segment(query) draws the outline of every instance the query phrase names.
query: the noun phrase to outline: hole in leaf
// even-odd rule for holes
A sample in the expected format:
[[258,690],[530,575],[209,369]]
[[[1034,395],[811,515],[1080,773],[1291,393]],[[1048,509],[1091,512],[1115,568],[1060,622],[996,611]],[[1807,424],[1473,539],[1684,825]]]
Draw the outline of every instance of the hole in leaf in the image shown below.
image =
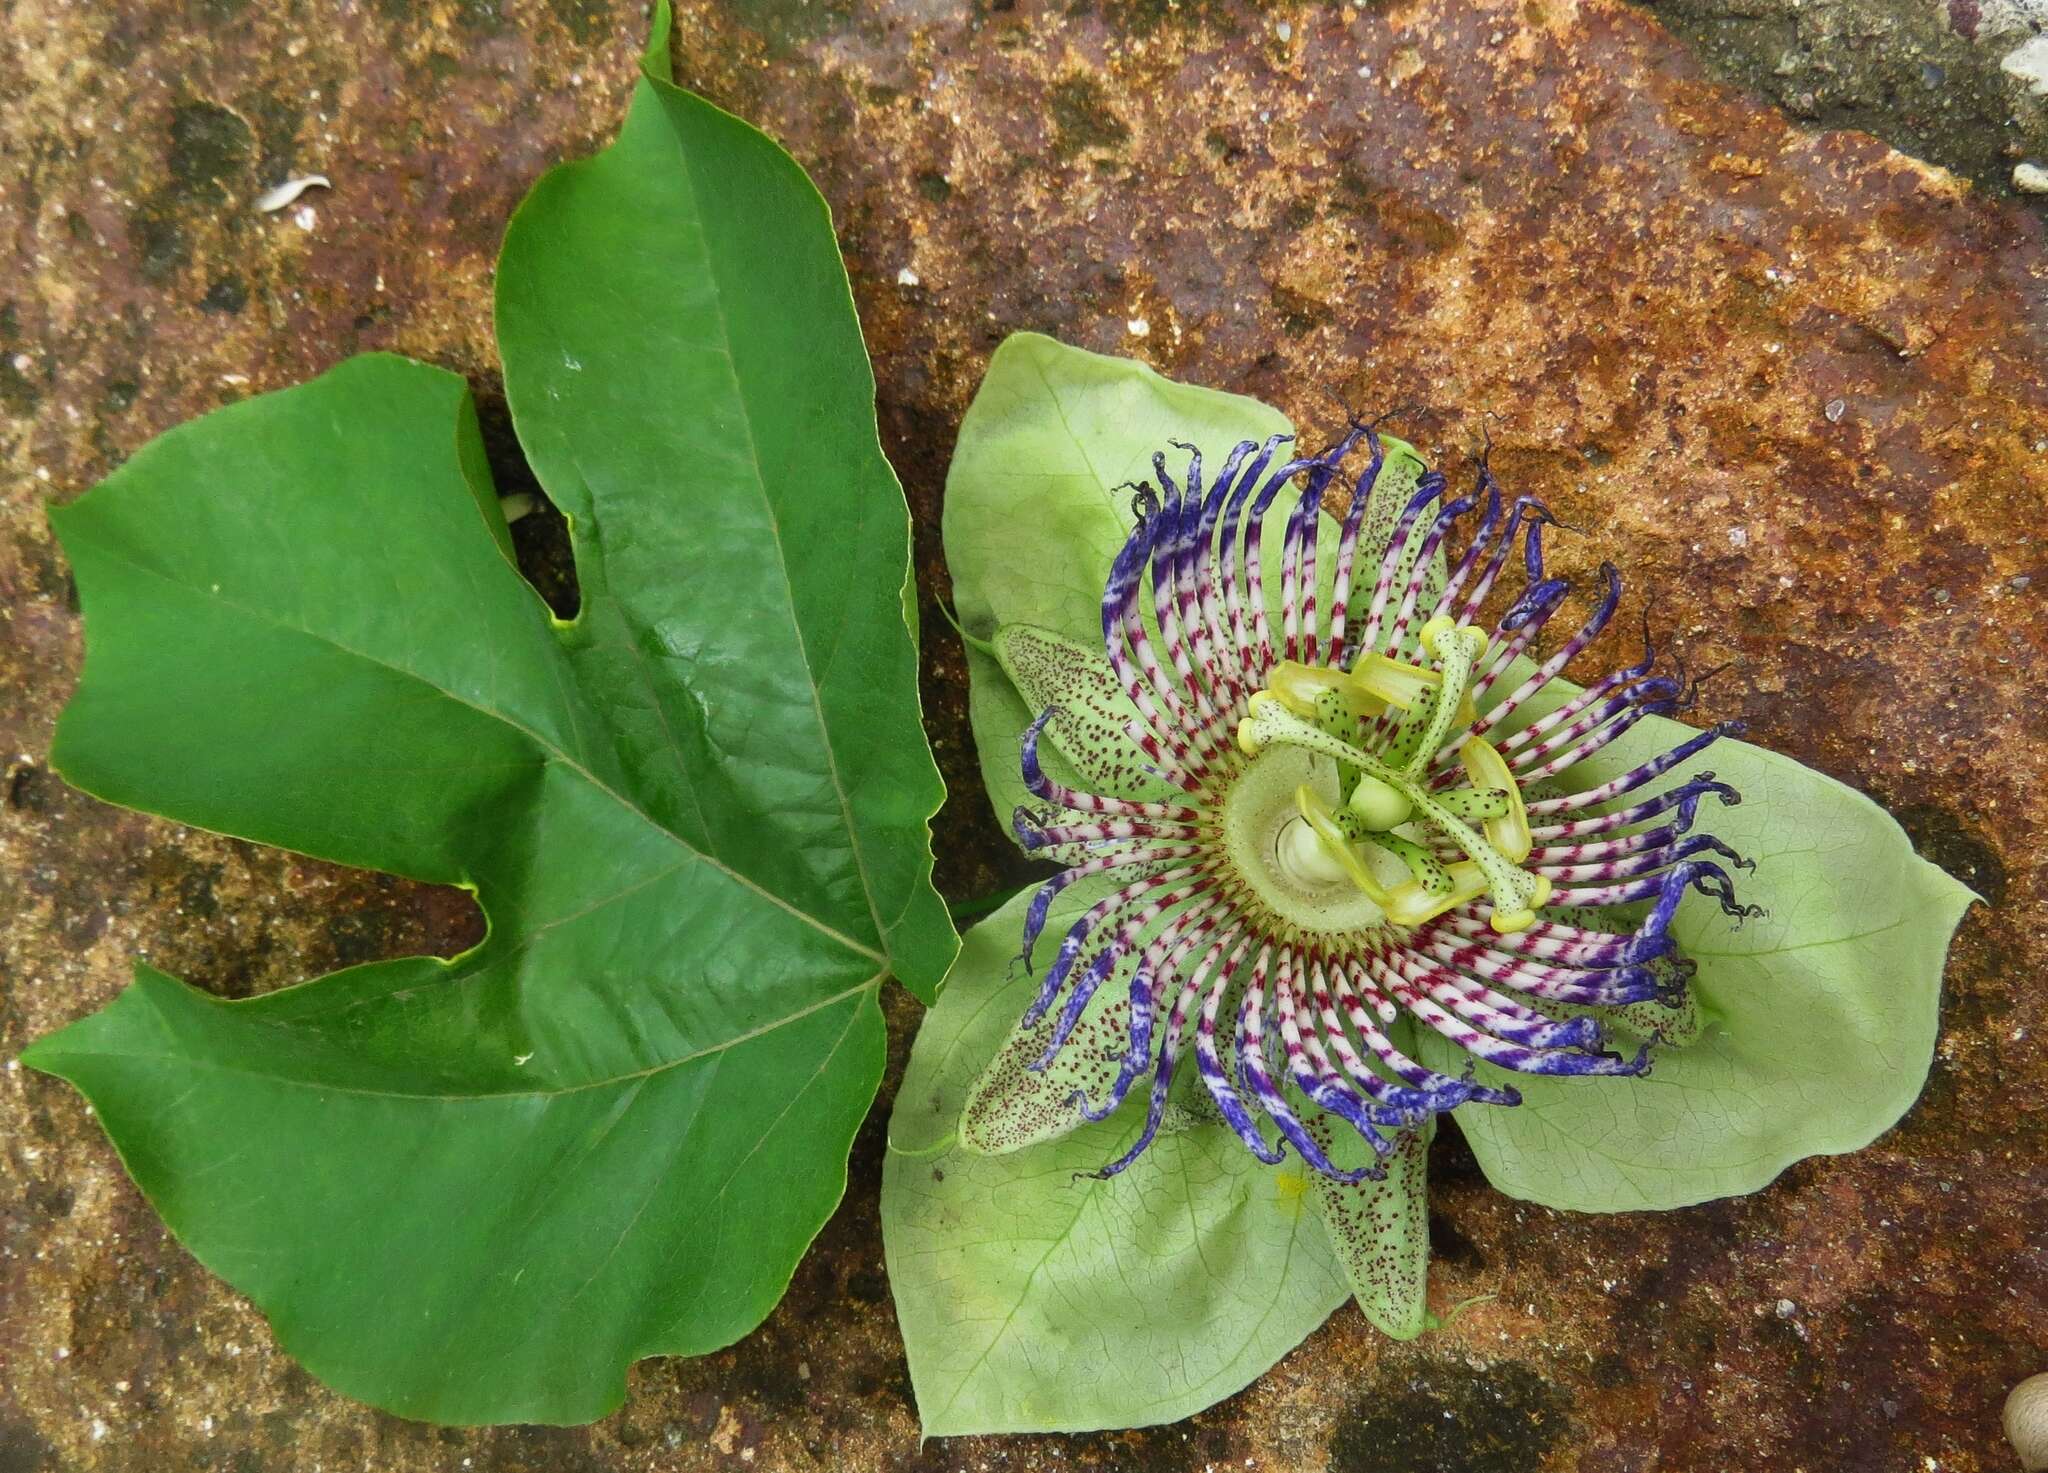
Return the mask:
[[549,500],[525,458],[515,433],[501,384],[493,380],[476,387],[475,398],[487,461],[501,499],[523,493],[531,498],[533,508],[510,524],[510,530],[519,568],[558,619],[574,620],[580,608],[580,593],[566,518]]

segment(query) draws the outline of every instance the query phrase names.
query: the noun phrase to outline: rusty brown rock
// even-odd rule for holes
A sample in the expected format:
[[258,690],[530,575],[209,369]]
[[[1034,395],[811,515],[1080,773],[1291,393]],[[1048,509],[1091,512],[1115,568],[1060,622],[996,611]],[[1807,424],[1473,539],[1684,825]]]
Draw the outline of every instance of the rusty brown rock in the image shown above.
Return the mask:
[[[970,9],[878,0],[692,0],[681,17],[681,78],[784,139],[832,201],[877,365],[885,439],[916,509],[930,729],[949,783],[940,879],[957,898],[989,892],[1017,866],[978,789],[936,529],[946,456],[990,349],[1025,327],[1273,400],[1306,425],[1404,403],[1411,435],[1455,461],[1491,433],[1496,468],[1589,534],[1559,547],[1572,571],[1613,556],[1695,668],[1729,662],[1698,714],[1747,717],[1756,738],[1877,795],[1934,858],[1990,897],[1958,938],[1935,1077],[1906,1124],[1857,1157],[1803,1164],[1757,1196],[1664,1215],[1575,1218],[1498,1197],[1449,1134],[1434,1156],[1435,1308],[1473,1300],[1444,1332],[1395,1346],[1347,1308],[1255,1387],[1186,1425],[1126,1435],[919,1444],[877,1236],[879,1114],[859,1139],[850,1194],[771,1320],[728,1352],[638,1368],[626,1409],[591,1429],[432,1430],[329,1395],[277,1353],[259,1316],[170,1242],[69,1089],[10,1066],[0,1088],[0,1470],[1040,1469],[1641,1470],[1988,1473],[2013,1466],[1997,1429],[2005,1389],[2048,1363],[2048,947],[2039,934],[2048,779],[2042,516],[2048,497],[2048,256],[2039,222],[1856,134],[1810,134],[1712,82],[1656,24],[1608,0],[1423,0],[1255,9],[1240,0],[996,0]],[[224,992],[249,992],[373,955],[464,945],[474,918],[461,899],[268,852],[94,804],[50,776],[41,758],[79,658],[78,617],[41,506],[80,492],[156,432],[228,399],[304,378],[359,348],[396,348],[465,371],[484,395],[507,488],[522,483],[494,392],[489,269],[505,216],[540,169],[602,141],[629,86],[640,8],[591,0],[374,0],[346,7],[151,0],[117,8],[18,0],[8,9],[0,117],[0,459],[7,471],[0,559],[0,743],[10,755],[0,822],[0,1056],[114,995],[134,954]],[[334,179],[276,217],[251,214],[249,199],[292,172]],[[916,1008],[894,1000],[897,1068]]]

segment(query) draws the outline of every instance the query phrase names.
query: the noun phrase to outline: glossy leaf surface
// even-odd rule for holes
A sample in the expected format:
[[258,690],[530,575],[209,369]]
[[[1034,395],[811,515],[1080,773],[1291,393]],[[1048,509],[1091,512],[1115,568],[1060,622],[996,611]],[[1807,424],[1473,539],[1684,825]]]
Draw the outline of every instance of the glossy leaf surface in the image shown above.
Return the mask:
[[885,1043],[876,990],[889,972],[930,997],[955,945],[929,877],[927,822],[941,792],[918,726],[913,647],[903,608],[908,516],[877,445],[871,379],[823,203],[788,156],[745,125],[649,77],[614,148],[547,176],[513,222],[500,268],[499,322],[513,415],[545,489],[572,519],[583,613],[558,625],[515,570],[464,385],[448,373],[387,356],[353,360],[309,385],[238,404],[164,436],[57,520],[87,609],[88,664],[56,746],[65,776],[107,799],[349,864],[475,888],[490,923],[486,941],[451,964],[423,957],[357,968],[244,1003],[222,1003],[146,967],[114,1005],[34,1046],[28,1061],[73,1080],[93,1101],[134,1176],[184,1243],[268,1313],[284,1346],[338,1390],[407,1415],[454,1422],[588,1420],[618,1405],[632,1360],[729,1344],[765,1316],[844,1188],[847,1147],[879,1081]]

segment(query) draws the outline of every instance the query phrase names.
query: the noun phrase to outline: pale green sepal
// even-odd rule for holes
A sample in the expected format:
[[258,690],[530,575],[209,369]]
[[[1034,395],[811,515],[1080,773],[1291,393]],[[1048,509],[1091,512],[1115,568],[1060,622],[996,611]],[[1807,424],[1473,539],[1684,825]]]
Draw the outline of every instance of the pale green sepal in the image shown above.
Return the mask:
[[[1376,1328],[1396,1339],[1412,1339],[1427,1328],[1427,1271],[1429,1251],[1426,1190],[1428,1144],[1436,1130],[1433,1117],[1418,1130],[1404,1133],[1395,1139],[1395,1151],[1381,1160],[1388,1170],[1385,1179],[1347,1185],[1317,1174],[1312,1177],[1316,1204],[1359,1308]],[[1317,1113],[1310,1124],[1338,1166],[1352,1170],[1372,1153],[1355,1131]]]
[[998,661],[1033,717],[1049,708],[1058,708],[1045,733],[1080,773],[1089,792],[1152,801],[1185,801],[1185,793],[1146,770],[1146,757],[1126,731],[1141,716],[1121,687],[1100,641],[1078,642],[1051,630],[1011,623],[997,628],[991,643]]

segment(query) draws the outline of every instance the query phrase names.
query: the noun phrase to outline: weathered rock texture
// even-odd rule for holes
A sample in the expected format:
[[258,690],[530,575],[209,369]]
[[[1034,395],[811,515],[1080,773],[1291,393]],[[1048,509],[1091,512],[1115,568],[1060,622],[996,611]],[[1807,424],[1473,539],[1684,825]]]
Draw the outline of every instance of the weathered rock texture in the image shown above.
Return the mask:
[[[640,1367],[625,1411],[592,1429],[453,1431],[406,1424],[335,1398],[277,1353],[259,1316],[169,1241],[73,1092],[9,1065],[0,1087],[0,1471],[127,1470],[1125,1469],[1896,1472],[2012,1468],[1996,1427],[2005,1388],[2048,1364],[2048,946],[2041,934],[2048,789],[2041,521],[2048,490],[2048,254],[2037,219],[1858,134],[1809,133],[1706,76],[1653,19],[1608,0],[1432,0],[1251,8],[1242,0],[693,0],[681,18],[680,76],[784,139],[832,200],[878,370],[884,435],[914,502],[932,734],[950,782],[941,880],[959,898],[992,890],[1016,865],[977,788],[936,527],[955,427],[995,342],[1026,327],[1271,399],[1309,425],[1351,406],[1419,405],[1405,431],[1455,460],[1491,431],[1497,469],[1588,533],[1559,554],[1582,571],[1612,554],[1695,668],[1728,662],[1699,715],[1747,717],[1756,738],[1874,793],[1931,855],[1988,896],[1956,944],[1937,1071],[1907,1123],[1855,1158],[1805,1163],[1756,1196],[1661,1216],[1573,1218],[1493,1194],[1448,1134],[1435,1159],[1436,1308],[1484,1295],[1441,1333],[1393,1346],[1347,1307],[1261,1383],[1190,1424],[1123,1436],[919,1442],[878,1242],[879,1110],[856,1150],[850,1195],[766,1327],[723,1354]],[[77,609],[41,507],[80,492],[155,433],[229,399],[301,379],[359,348],[395,348],[468,373],[491,409],[506,490],[522,484],[497,395],[489,321],[490,264],[505,217],[542,167],[598,144],[620,115],[643,17],[600,0],[144,0],[117,6],[18,0],[0,6],[0,464],[4,464],[0,743],[11,756],[0,816],[0,1057],[113,996],[133,955],[233,994],[395,951],[463,945],[474,920],[465,900],[213,838],[93,803],[47,772],[42,755],[81,654]],[[250,212],[261,188],[310,168],[335,180],[279,217]],[[916,1010],[896,999],[898,1066]]]
[[2014,194],[2016,168],[2048,166],[2048,42],[2035,39],[2048,30],[2048,0],[1637,0],[1691,42],[1714,75],[1733,80],[1780,105],[1809,126],[1865,129],[1915,156],[1953,169],[1993,193]]

